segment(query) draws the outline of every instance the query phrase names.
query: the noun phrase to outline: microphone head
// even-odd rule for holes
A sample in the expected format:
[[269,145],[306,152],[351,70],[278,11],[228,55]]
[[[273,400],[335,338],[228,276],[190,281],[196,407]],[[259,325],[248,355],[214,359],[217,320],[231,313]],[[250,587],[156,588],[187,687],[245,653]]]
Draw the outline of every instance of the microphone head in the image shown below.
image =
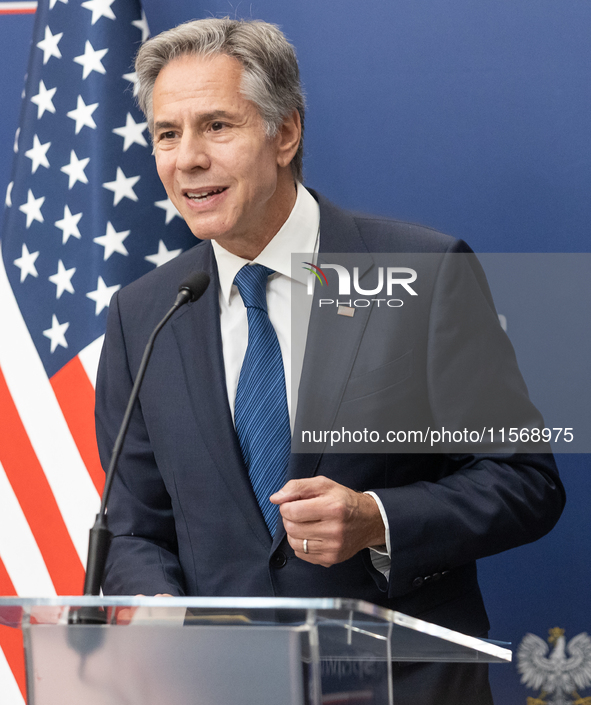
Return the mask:
[[210,279],[209,275],[204,271],[197,271],[188,276],[179,286],[179,293],[186,290],[190,295],[189,302],[193,302],[199,299],[207,289]]

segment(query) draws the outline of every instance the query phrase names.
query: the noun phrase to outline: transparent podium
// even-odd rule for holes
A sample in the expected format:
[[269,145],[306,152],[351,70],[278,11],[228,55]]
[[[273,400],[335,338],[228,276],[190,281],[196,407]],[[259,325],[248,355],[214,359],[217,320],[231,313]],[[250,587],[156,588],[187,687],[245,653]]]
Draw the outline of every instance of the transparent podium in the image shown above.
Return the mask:
[[391,662],[510,662],[512,652],[496,642],[478,639],[364,602],[342,599],[224,598],[63,597],[57,598],[0,598],[0,624],[22,629],[25,652],[28,705],[334,705],[342,703],[349,705],[395,705],[396,689]]

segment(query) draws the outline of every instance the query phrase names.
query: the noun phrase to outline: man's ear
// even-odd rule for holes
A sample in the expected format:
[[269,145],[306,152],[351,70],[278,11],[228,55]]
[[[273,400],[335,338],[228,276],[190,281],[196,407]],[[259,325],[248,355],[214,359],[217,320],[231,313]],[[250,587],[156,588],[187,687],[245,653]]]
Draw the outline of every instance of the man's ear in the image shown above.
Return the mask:
[[295,109],[293,113],[285,118],[279,130],[277,137],[278,141],[277,156],[277,162],[280,167],[284,167],[289,165],[296,154],[301,138],[301,122],[299,112]]

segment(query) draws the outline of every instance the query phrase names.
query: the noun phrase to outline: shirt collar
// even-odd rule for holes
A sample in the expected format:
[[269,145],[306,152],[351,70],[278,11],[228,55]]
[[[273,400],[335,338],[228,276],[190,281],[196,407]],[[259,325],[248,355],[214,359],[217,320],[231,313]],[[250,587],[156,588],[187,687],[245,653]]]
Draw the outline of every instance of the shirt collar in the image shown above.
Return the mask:
[[[289,216],[281,228],[262,251],[252,262],[263,265],[279,273],[306,285],[308,274],[302,269],[296,267],[292,277],[291,254],[300,253],[311,255],[317,251],[320,214],[318,203],[302,184],[298,182],[296,201]],[[229,303],[234,279],[239,270],[251,262],[226,250],[213,239],[212,244],[215,257],[217,262],[221,294],[226,302]]]

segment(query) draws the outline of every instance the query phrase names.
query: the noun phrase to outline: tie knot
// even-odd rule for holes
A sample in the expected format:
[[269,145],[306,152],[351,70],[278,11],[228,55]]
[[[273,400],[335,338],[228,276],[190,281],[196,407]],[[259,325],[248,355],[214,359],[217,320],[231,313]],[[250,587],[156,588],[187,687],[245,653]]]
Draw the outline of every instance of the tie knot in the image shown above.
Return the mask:
[[267,313],[266,288],[267,280],[270,275],[274,273],[273,270],[258,264],[246,265],[240,269],[235,277],[234,281],[242,298],[244,304],[247,308],[252,307],[261,309]]

